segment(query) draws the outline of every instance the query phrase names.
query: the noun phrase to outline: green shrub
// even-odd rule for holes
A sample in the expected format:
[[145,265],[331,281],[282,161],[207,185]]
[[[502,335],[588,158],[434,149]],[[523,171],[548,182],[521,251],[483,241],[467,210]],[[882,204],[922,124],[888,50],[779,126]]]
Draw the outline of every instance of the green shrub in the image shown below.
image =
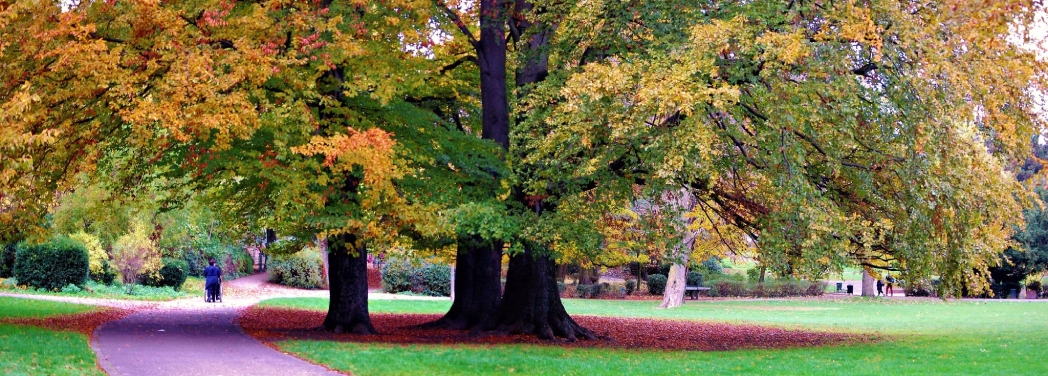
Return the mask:
[[54,291],[58,290],[69,284],[82,285],[86,282],[88,277],[89,261],[88,252],[82,244],[67,237],[56,237],[48,242],[39,244],[19,243],[17,251],[17,256],[14,266],[14,275],[19,282],[33,287]]
[[557,283],[558,292],[562,294],[567,290],[567,285],[563,282],[559,281],[555,282]]
[[648,286],[648,290],[651,295],[662,295],[666,286],[667,280],[667,276],[660,274],[653,274],[649,276],[647,282]]
[[223,272],[223,279],[234,279],[241,276],[251,274],[253,270],[254,261],[250,255],[240,247],[213,241],[203,240],[197,242],[190,248],[183,252],[184,258],[189,266],[189,275],[198,277],[202,277],[210,259],[214,259]]
[[1042,285],[1040,281],[1036,280],[1032,281],[1027,284],[1027,289],[1038,292],[1042,292]]
[[625,285],[624,286],[626,295],[632,295],[632,294],[636,289],[637,281],[632,279],[630,279],[625,281]]
[[74,284],[68,284],[60,290],[61,292],[66,293],[77,293],[82,291],[84,290]]
[[188,263],[184,260],[169,258],[162,258],[162,266],[158,272],[147,275],[144,281],[144,285],[155,287],[171,287],[174,291],[179,291],[188,276]]
[[0,278],[10,278],[15,274],[13,273],[16,256],[16,244],[12,243],[13,244],[0,244],[0,262]]
[[323,287],[324,283],[323,264],[323,260],[317,250],[308,248],[291,255],[283,255],[275,256],[268,262],[268,269],[273,283],[299,288],[308,289],[317,289]]
[[381,267],[381,278],[384,291],[388,293],[395,293],[412,290],[413,285],[412,281],[413,277],[414,268],[408,260],[396,259],[390,259]]
[[750,283],[733,280],[719,280],[711,283],[711,288],[707,294],[712,297],[745,297],[768,298],[805,296],[815,296],[824,294],[826,286],[820,282],[812,282],[792,280],[785,280],[769,282],[762,284]]
[[451,270],[449,265],[424,262],[418,270],[416,274],[420,279],[415,285],[419,287],[421,291],[417,291],[424,295],[431,296],[450,296],[450,286]]
[[117,272],[111,261],[104,261],[102,265],[100,272],[96,273],[92,272],[89,276],[91,280],[107,285],[112,285],[117,276]]
[[686,278],[686,285],[697,285],[695,286],[701,285],[703,281],[703,277],[701,273],[694,271],[688,271]]
[[397,293],[409,291],[419,294],[433,296],[450,296],[450,269],[448,265],[423,262],[417,267],[407,260],[399,259],[391,259],[381,267],[381,277],[383,288],[387,293]]

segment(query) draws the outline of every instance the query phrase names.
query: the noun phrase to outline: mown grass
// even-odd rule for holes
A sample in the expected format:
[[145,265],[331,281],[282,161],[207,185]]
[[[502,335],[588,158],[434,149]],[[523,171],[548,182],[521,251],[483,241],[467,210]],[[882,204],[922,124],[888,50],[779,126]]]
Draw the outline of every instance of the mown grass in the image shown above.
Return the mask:
[[[881,341],[843,346],[776,350],[751,350],[719,352],[655,351],[562,348],[554,346],[451,346],[364,344],[317,341],[288,341],[278,344],[282,349],[313,361],[356,374],[381,375],[416,374],[674,374],[697,373],[709,374],[844,375],[923,374],[940,375],[975,374],[1048,375],[1045,342],[1048,332],[1048,302],[900,300],[855,298],[847,300],[747,300],[687,302],[683,308],[668,310],[656,309],[657,301],[631,301],[566,300],[565,305],[571,314],[717,321],[769,325],[803,329],[867,333]],[[397,301],[370,301],[370,312],[419,313],[442,313],[450,304],[446,301]],[[265,305],[326,309],[325,299],[283,299],[266,301]]]
[[[96,365],[95,355],[90,348],[88,336],[74,332],[58,332],[46,329],[19,325],[0,324],[0,374],[9,375],[105,375]],[[91,311],[96,307],[57,302],[33,300],[7,297],[0,297],[0,319],[17,318],[43,318],[52,316],[73,314]]]

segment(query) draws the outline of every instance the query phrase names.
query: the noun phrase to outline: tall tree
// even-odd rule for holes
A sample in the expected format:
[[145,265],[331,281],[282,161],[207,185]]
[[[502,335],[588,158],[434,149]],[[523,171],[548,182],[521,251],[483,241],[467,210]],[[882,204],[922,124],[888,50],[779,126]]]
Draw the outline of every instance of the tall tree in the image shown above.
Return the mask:
[[[811,276],[854,263],[898,264],[907,280],[935,274],[943,277],[942,293],[957,294],[962,286],[985,287],[985,268],[993,263],[994,249],[1006,245],[1023,190],[1009,178],[1004,166],[1025,152],[1030,135],[1044,124],[1035,110],[1036,92],[1044,87],[1044,63],[1008,40],[1025,33],[1038,9],[1021,2],[1002,2],[991,11],[973,5],[935,2],[920,5],[885,2],[758,2],[678,5],[684,36],[647,26],[655,23],[637,22],[627,35],[638,36],[643,49],[612,51],[613,58],[577,66],[561,83],[547,79],[551,86],[537,102],[556,106],[532,134],[532,160],[563,160],[545,173],[546,181],[563,181],[565,176],[583,181],[599,176],[632,181],[642,178],[648,187],[685,186],[692,190],[699,203],[692,216],[707,217],[747,233],[757,243],[762,263],[781,275]],[[575,43],[579,46],[557,55],[582,61],[588,43]],[[602,25],[593,17],[582,17],[591,25]],[[597,187],[614,188],[610,180]]]

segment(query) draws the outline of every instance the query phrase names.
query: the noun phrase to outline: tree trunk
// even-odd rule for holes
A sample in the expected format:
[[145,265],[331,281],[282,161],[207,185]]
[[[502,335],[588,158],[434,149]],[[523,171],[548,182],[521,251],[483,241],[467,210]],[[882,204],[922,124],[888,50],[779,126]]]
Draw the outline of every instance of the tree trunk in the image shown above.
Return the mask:
[[686,284],[686,267],[681,264],[673,263],[670,269],[665,288],[662,301],[659,308],[674,308],[682,305]]
[[480,74],[482,125],[482,138],[496,141],[505,151],[509,146],[509,108],[506,75],[507,43],[504,29],[505,21],[503,17],[506,11],[501,0],[480,0],[480,38],[475,46],[477,51]]
[[560,298],[555,278],[556,265],[548,256],[538,254],[535,245],[524,243],[525,251],[511,257],[505,293],[497,314],[492,321],[487,322],[478,327],[481,331],[491,331],[503,333],[536,335],[538,338],[552,340],[558,337],[573,341],[579,339],[595,339],[593,332],[579,325],[567,313]]
[[591,268],[580,267],[579,272],[577,276],[577,282],[576,280],[577,285],[589,285],[592,283],[591,279]]
[[347,332],[357,334],[377,334],[370,320],[367,298],[367,271],[366,248],[362,246],[358,247],[354,244],[357,237],[349,235],[336,236],[328,239],[330,270],[330,300],[328,313],[322,325],[324,329],[340,333]]
[[501,300],[501,270],[502,242],[489,243],[483,242],[478,236],[471,239],[459,239],[455,270],[454,300],[450,309],[441,319],[423,325],[423,327],[461,330],[471,328],[482,322],[489,320],[496,314]]
[[561,283],[565,283],[566,278],[568,269],[568,265],[566,264],[558,265],[556,279]]
[[667,192],[663,194],[663,201],[670,205],[679,217],[676,228],[684,237],[674,248],[671,255],[674,262],[671,267],[660,308],[674,308],[682,305],[686,285],[687,263],[695,243],[697,232],[688,228],[695,219],[686,215],[697,205],[694,196],[688,188],[682,188],[674,192]]
[[862,290],[861,295],[864,296],[872,297],[876,296],[875,281],[873,277],[868,272],[865,268],[863,268],[862,279]]

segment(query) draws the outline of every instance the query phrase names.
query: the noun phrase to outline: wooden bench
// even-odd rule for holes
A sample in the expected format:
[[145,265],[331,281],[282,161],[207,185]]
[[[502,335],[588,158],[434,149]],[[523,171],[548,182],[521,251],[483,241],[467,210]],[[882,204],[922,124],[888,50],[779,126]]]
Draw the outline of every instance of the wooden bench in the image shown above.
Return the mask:
[[700,292],[710,290],[710,287],[701,287],[697,285],[686,285],[685,290],[685,295],[690,296],[693,300],[698,298]]

